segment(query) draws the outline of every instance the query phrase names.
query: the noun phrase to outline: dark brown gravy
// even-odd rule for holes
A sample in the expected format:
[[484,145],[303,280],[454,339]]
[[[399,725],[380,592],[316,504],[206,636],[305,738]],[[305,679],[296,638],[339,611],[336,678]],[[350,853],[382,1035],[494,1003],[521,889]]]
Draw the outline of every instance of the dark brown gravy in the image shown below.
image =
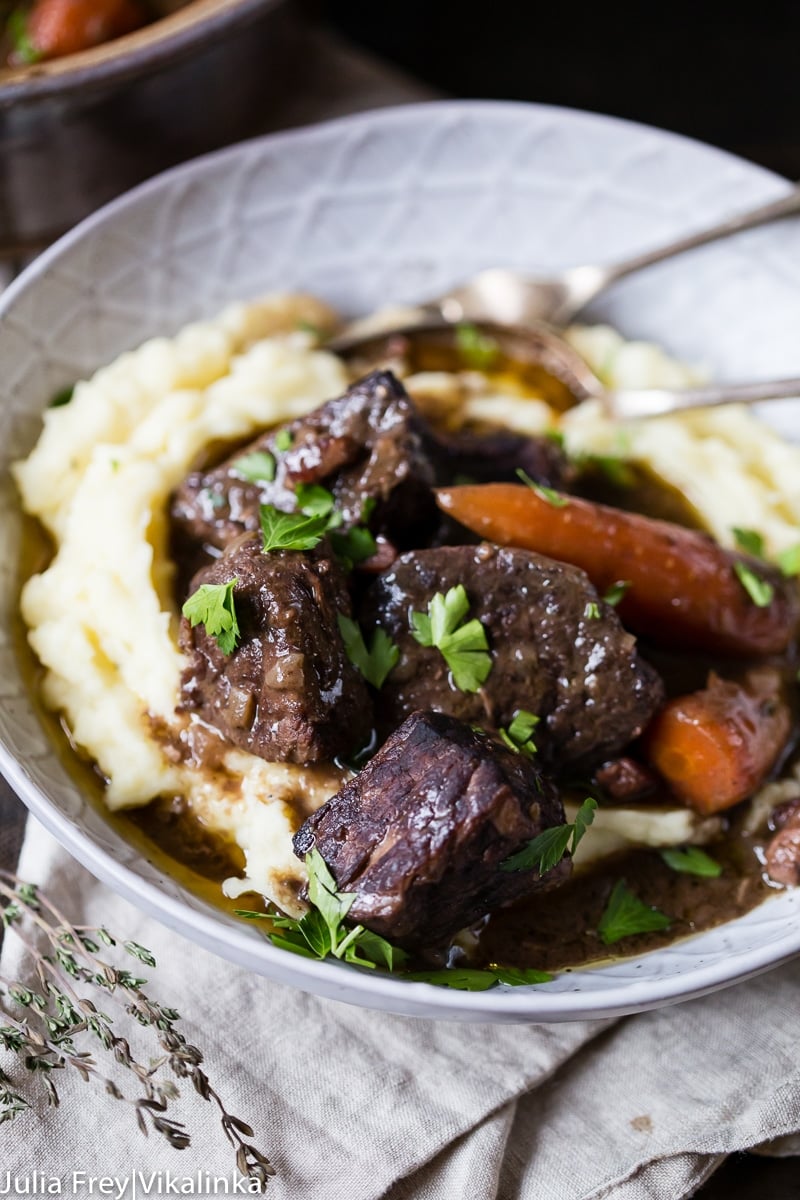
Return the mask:
[[[731,833],[708,849],[725,868],[717,880],[672,872],[654,850],[636,850],[576,876],[567,885],[491,916],[478,933],[473,964],[501,963],[505,965],[555,970],[644,952],[736,918],[763,901],[772,889],[764,882],[756,851],[759,842]],[[67,771],[102,816],[152,864],[208,903],[228,913],[241,906],[261,910],[264,904],[257,895],[230,901],[222,894],[222,880],[243,873],[244,855],[233,842],[210,833],[179,797],[160,798],[144,808],[110,814],[103,802],[104,783],[95,767],[72,746],[60,720],[39,701],[42,669],[29,647],[21,618],[17,614],[15,632],[20,665],[41,720]],[[637,469],[625,489],[615,488],[601,473],[585,477],[586,489],[592,497],[697,527],[697,516],[674,490],[666,488],[645,472]],[[634,935],[606,948],[596,931],[613,884],[622,877],[640,899],[673,918],[669,931]],[[52,555],[51,542],[36,521],[26,518],[20,567],[21,582],[44,568]],[[675,659],[671,692],[702,686],[708,666],[693,656],[683,664]],[[425,358],[424,369],[453,369],[452,352],[449,357]],[[538,390],[542,381],[525,380]]]

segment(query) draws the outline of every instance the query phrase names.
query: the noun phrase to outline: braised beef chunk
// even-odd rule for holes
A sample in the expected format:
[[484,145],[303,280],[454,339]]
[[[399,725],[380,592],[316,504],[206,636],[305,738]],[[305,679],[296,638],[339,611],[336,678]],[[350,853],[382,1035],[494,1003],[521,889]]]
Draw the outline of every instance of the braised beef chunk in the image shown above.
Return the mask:
[[464,433],[436,434],[436,441],[438,473],[442,484],[452,484],[461,476],[476,482],[515,482],[520,468],[540,485],[567,491],[575,478],[576,473],[560,446],[551,438],[543,436],[533,437],[509,431],[502,431],[485,434]]
[[563,881],[572,867],[568,857],[542,877],[532,870],[504,871],[500,865],[545,829],[564,822],[564,811],[557,793],[532,760],[508,750],[448,715],[419,711],[410,716],[355,778],[306,821],[294,838],[295,853],[302,858],[315,845],[332,872],[341,891],[356,894],[348,917],[398,944],[434,946],[447,942],[456,932],[496,908]]
[[233,599],[241,633],[238,646],[227,656],[200,623],[193,628],[183,617],[179,642],[191,660],[182,680],[182,705],[219,729],[230,742],[269,761],[313,762],[349,753],[365,744],[372,726],[371,702],[363,678],[349,661],[337,626],[337,613],[350,614],[350,602],[344,576],[322,542],[317,552],[261,552],[261,536],[246,534],[233,542],[217,561],[194,576],[190,589],[192,593],[202,584],[221,584],[236,578]]
[[[484,545],[452,546],[407,553],[369,587],[361,615],[363,627],[380,624],[400,649],[400,660],[380,691],[381,725],[391,729],[412,712],[423,707],[448,713],[470,723],[494,730],[508,726],[519,709],[529,710],[541,719],[534,738],[541,753],[561,769],[590,766],[612,757],[638,735],[663,700],[663,685],[655,670],[636,655],[635,639],[624,630],[613,608],[601,601],[582,570],[526,551]],[[463,583],[470,602],[469,616],[483,623],[491,650],[492,669],[478,693],[462,692],[455,687],[447,663],[438,649],[421,645],[412,635],[410,613],[426,613],[432,597]]]
[[[298,484],[319,484],[332,492],[345,529],[363,523],[401,547],[412,546],[435,518],[436,508],[431,491],[435,473],[424,446],[424,427],[401,383],[388,371],[375,371],[352,386],[343,396],[332,400],[280,430],[268,431],[213,470],[192,472],[174,493],[171,509],[173,525],[180,543],[193,542],[221,548],[242,532],[259,529],[259,505],[270,504],[285,512],[298,508],[295,490]],[[248,479],[260,462],[272,479]]]

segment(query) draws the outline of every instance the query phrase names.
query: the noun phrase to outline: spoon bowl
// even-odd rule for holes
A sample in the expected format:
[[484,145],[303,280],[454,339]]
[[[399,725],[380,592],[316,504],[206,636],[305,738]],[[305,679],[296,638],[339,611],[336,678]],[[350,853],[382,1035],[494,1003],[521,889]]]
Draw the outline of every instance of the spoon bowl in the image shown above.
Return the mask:
[[[762,401],[800,399],[800,377],[678,389],[607,389],[585,360],[557,330],[541,321],[507,324],[501,321],[476,318],[476,310],[452,307],[452,316],[470,314],[469,326],[497,347],[497,353],[509,362],[523,367],[551,407],[562,412],[589,399],[600,401],[605,415],[611,419],[630,421],[701,408],[732,404],[754,404]],[[428,304],[419,310],[419,320],[393,328],[370,332],[348,331],[326,342],[326,348],[349,361],[402,353],[409,345],[421,340],[457,351],[459,331],[464,329],[464,321],[455,321]],[[497,276],[506,272],[486,271],[483,276]],[[512,312],[514,302],[509,291],[508,313]],[[493,285],[489,284],[483,294],[488,300]]]

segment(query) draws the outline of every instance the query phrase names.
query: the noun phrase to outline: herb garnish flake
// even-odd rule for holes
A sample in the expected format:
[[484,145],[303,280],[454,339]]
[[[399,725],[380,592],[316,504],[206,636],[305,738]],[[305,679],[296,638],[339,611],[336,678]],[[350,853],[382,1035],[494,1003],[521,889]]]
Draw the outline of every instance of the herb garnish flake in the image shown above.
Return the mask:
[[761,608],[768,607],[774,597],[774,588],[772,584],[758,575],[745,563],[737,560],[734,564],[734,571],[743,587],[754,604]]
[[598,934],[605,945],[612,945],[626,937],[645,932],[666,930],[672,925],[671,918],[659,910],[644,903],[629,890],[624,879],[619,879],[612,890],[605,910],[598,925]]
[[269,483],[274,481],[276,472],[276,463],[273,455],[267,451],[255,451],[234,460],[232,466],[237,474],[248,482],[255,483]]
[[694,875],[699,877],[716,878],[722,874],[723,866],[697,846],[688,846],[683,848],[669,848],[661,851],[660,856],[667,866],[676,872]]
[[384,629],[379,626],[374,630],[369,649],[367,648],[363,633],[356,621],[342,614],[337,614],[337,622],[349,660],[373,687],[380,689],[391,671],[398,662],[400,655],[399,647],[393,643]]
[[276,550],[292,550],[307,551],[317,546],[328,528],[328,518],[295,513],[285,513],[270,505],[260,505],[260,519],[263,542],[262,551],[266,553]]
[[230,655],[236,647],[240,634],[233,594],[238,577],[234,577],[225,584],[201,584],[197,589],[185,602],[182,608],[182,613],[189,621],[192,627],[202,623],[208,635],[214,638],[223,654]]
[[588,797],[583,802],[577,812],[574,822],[546,829],[530,841],[524,848],[501,863],[501,869],[505,871],[535,870],[542,876],[559,863],[568,849],[574,854],[588,827],[592,824],[598,805],[594,797]]
[[516,473],[517,477],[536,494],[542,499],[552,506],[559,508],[567,506],[569,502],[567,498],[563,496],[556,490],[538,483],[522,468],[517,468]]
[[459,584],[444,593],[436,593],[429,602],[427,614],[415,612],[411,613],[412,635],[420,645],[437,648],[447,664],[456,687],[463,692],[477,692],[485,681],[493,667],[485,629],[476,617],[463,623],[469,609],[469,600],[464,586]]

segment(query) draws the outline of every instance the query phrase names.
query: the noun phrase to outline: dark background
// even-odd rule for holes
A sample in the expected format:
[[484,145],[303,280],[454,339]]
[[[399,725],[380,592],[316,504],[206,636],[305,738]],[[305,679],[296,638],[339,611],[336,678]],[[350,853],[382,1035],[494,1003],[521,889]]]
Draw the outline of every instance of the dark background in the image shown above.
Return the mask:
[[[794,179],[800,178],[800,1],[723,6],[713,3],[550,3],[503,0],[466,1],[456,4],[425,0],[326,0],[315,9],[348,38],[445,93],[456,97],[507,99],[562,105],[626,118],[678,132],[718,146]],[[737,1154],[701,1189],[697,1200],[800,1200],[800,1159],[772,1160]]]
[[690,135],[732,151],[793,178],[800,177],[800,2],[751,2],[738,6],[704,2],[659,4],[635,3],[544,3],[540,0],[465,0],[457,4],[431,0],[318,0],[316,10],[354,41],[445,92],[460,97],[515,99],[560,105],[616,115]]

